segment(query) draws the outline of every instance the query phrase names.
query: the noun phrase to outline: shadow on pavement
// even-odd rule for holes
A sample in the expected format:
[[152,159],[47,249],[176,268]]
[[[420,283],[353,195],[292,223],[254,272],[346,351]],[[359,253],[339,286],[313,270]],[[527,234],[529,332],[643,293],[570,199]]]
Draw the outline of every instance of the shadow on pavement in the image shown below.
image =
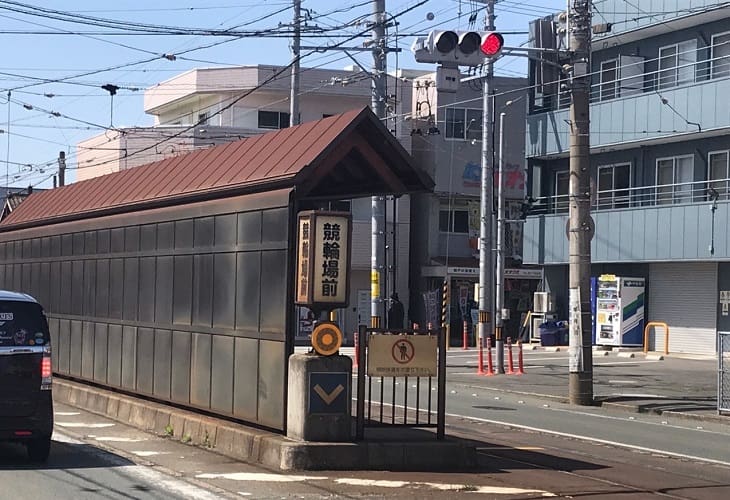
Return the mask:
[[46,463],[34,463],[28,459],[25,446],[17,443],[0,443],[0,471],[17,470],[46,470],[69,469],[106,468],[134,465],[134,463],[122,457],[87,444],[78,444],[53,441],[49,458]]

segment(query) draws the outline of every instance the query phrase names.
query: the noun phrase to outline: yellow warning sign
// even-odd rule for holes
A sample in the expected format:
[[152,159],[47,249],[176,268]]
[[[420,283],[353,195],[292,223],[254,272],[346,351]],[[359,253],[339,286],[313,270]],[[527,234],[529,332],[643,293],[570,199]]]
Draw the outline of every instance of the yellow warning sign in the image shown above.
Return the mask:
[[329,322],[319,322],[314,328],[311,335],[311,342],[314,349],[319,355],[329,356],[337,353],[341,347],[342,341],[342,332],[336,324]]

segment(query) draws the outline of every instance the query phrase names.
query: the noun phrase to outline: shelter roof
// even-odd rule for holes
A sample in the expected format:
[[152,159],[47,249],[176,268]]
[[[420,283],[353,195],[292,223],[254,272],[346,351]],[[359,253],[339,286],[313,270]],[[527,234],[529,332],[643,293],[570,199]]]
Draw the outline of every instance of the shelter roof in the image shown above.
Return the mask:
[[433,189],[432,179],[416,166],[413,160],[369,108],[365,107],[304,124],[200,150],[46,191],[33,193],[0,224],[0,231],[4,231],[203,200],[285,188],[294,189],[297,199],[347,199],[380,194],[405,194]]

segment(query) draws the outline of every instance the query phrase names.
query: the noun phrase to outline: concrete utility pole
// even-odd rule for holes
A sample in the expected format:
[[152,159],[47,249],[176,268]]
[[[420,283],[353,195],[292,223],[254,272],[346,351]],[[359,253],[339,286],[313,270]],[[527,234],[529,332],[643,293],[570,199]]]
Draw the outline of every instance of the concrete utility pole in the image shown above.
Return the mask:
[[[377,328],[385,324],[383,320],[385,311],[384,282],[385,230],[385,196],[372,196],[371,202],[371,327]],[[372,108],[377,117],[382,121],[386,116],[386,57],[387,53],[385,49],[385,0],[373,0],[372,52],[373,58],[372,93]]]
[[[481,175],[480,220],[479,255],[479,295],[478,299],[479,313],[479,320],[478,333],[483,345],[486,345],[487,336],[491,334],[491,319],[488,312],[492,309],[494,294],[494,283],[492,253],[493,181],[493,173],[494,151],[492,139],[494,102],[492,92],[493,62],[487,58],[486,67],[486,74],[483,80],[482,150]],[[503,341],[501,331],[495,332],[497,367],[498,373],[504,373]],[[494,22],[495,18],[494,9],[495,0],[486,0],[487,8],[486,31],[495,31]]]
[[58,179],[59,187],[63,187],[65,184],[65,180],[66,160],[64,151],[60,151],[58,159]]
[[300,64],[300,34],[301,28],[300,24],[301,20],[300,14],[301,10],[301,0],[293,0],[293,9],[294,13],[293,22],[293,29],[294,31],[291,48],[292,54],[291,78],[290,101],[290,126],[294,126],[300,124],[299,115],[300,115],[299,108]]
[[503,314],[504,306],[504,280],[505,258],[504,246],[505,232],[504,167],[504,120],[507,113],[501,112],[499,122],[499,145],[498,168],[497,212],[496,263],[495,311],[495,330],[497,338],[502,338],[504,322]]
[[570,30],[568,34],[571,60],[570,88],[571,92],[570,119],[570,148],[569,223],[568,231],[569,247],[569,316],[570,324],[569,347],[569,400],[573,405],[593,405],[593,370],[592,353],[590,291],[591,257],[591,241],[595,227],[590,212],[590,156],[589,102],[590,84],[589,67],[591,32],[591,2],[587,0],[572,0],[568,16]]

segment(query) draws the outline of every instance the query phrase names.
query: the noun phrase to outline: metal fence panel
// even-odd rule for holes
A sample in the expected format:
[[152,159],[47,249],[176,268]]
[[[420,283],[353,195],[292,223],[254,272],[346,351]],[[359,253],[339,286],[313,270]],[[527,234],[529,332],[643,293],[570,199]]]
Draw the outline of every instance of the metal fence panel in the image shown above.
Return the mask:
[[718,412],[730,412],[730,332],[719,332],[718,349],[719,370],[718,377]]

